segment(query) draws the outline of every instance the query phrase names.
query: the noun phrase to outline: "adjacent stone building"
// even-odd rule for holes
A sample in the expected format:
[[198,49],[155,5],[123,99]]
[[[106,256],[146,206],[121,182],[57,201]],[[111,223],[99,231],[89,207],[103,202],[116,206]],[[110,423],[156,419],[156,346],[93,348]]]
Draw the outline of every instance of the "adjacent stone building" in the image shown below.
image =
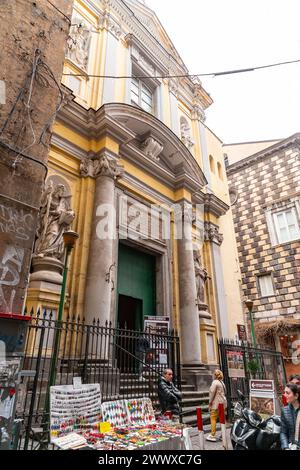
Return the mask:
[[58,84],[61,79],[67,39],[69,31],[73,0],[57,0],[55,5],[43,0],[33,2],[26,0],[2,0],[0,8],[0,65],[0,201],[0,314],[16,314],[20,315],[23,311],[38,215],[43,187],[47,172],[47,164],[52,124],[62,97]]
[[[95,316],[102,324],[107,321],[134,329],[143,327],[144,315],[158,315],[170,318],[171,327],[178,329],[181,342],[182,363],[193,375],[218,365],[217,338],[222,337],[235,338],[238,324],[244,323],[240,295],[240,279],[227,180],[223,157],[222,143],[205,125],[205,110],[213,102],[199,80],[184,77],[180,79],[160,77],[185,75],[189,72],[154,12],[137,0],[75,1],[63,80],[67,99],[57,118],[52,139],[49,176],[47,181],[43,214],[35,254],[27,301],[29,309],[40,307],[56,312],[59,300],[62,267],[60,245],[62,223],[70,222],[74,210],[75,218],[72,226],[81,236],[72,257],[65,314],[79,314],[91,322]],[[103,222],[111,208],[111,216],[107,226],[108,236],[103,236]],[[179,238],[177,222],[187,221],[187,229]]]
[[243,297],[253,299],[256,325],[256,333],[260,343],[267,343],[278,350],[283,352],[286,362],[287,373],[299,371],[299,363],[297,363],[297,347],[300,348],[300,178],[300,134],[296,134],[286,139],[273,142],[267,142],[227,145],[223,147],[228,163],[227,172],[230,188],[235,228],[242,278]]

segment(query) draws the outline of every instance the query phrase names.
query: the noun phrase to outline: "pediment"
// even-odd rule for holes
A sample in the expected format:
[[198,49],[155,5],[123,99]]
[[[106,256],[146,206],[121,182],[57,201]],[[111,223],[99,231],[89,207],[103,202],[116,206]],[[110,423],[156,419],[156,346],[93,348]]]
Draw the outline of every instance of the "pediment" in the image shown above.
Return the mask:
[[155,117],[139,108],[130,105],[115,103],[113,104],[107,104],[102,107],[102,111],[107,120],[109,118],[110,123],[115,122],[116,127],[120,133],[120,126],[124,127],[122,131],[130,136],[127,141],[123,142],[120,147],[124,158],[128,157],[133,163],[140,165],[146,170],[168,183],[175,188],[186,186],[193,192],[201,189],[208,183],[201,168],[191,153],[179,138],[164,124]]
[[137,0],[125,0],[125,2],[134,14],[143,25],[168,52],[172,54],[175,59],[183,66],[185,65],[164,28],[160,22],[155,12],[148,7],[144,4]]

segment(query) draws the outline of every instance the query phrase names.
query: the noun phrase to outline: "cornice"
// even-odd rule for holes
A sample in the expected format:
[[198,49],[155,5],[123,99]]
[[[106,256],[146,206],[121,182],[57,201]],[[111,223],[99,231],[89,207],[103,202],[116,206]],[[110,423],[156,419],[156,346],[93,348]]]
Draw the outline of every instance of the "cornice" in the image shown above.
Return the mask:
[[201,168],[193,156],[187,148],[174,132],[167,126],[153,115],[133,106],[121,103],[104,104],[103,107],[107,114],[112,118],[115,116],[116,118],[120,117],[129,119],[134,118],[144,123],[160,141],[162,137],[170,143],[172,143],[174,150],[180,154],[182,158],[182,162],[184,165],[184,169],[198,185],[195,190],[200,189],[207,185],[207,181]]
[[131,33],[130,33],[125,36],[125,41],[129,46],[134,47],[143,54],[144,57],[158,70],[160,75],[167,75],[169,72],[167,67],[160,61],[157,58],[152,52],[148,50],[142,42],[135,36]]
[[266,158],[284,150],[289,147],[296,145],[300,148],[300,133],[296,133],[288,138],[281,141],[281,142],[277,143],[270,147],[254,154],[228,166],[226,170],[228,175],[232,174],[241,169],[246,168],[261,161]]
[[[191,153],[179,138],[173,132],[169,127],[152,115],[140,109],[130,105],[119,103],[105,104],[97,112],[91,108],[87,110],[74,101],[70,102],[59,111],[57,120],[87,139],[100,139],[103,135],[110,136],[121,145],[120,152],[127,158],[132,159],[133,163],[137,164],[146,171],[174,189],[185,187],[193,193],[198,192],[207,185],[207,181],[201,168]],[[120,121],[120,117],[125,121],[132,119],[142,122],[147,132],[151,128],[151,135],[159,141],[164,141],[173,148],[173,153],[180,155],[181,163],[176,165],[169,162],[167,168],[143,152],[141,146],[137,146],[132,143],[139,137],[124,124]],[[68,144],[67,140],[54,132],[54,143],[70,151],[75,150],[75,154],[80,158],[91,157],[94,153],[81,151],[72,142]],[[126,151],[121,149],[126,143]]]
[[230,207],[225,202],[220,199],[215,195],[211,193],[207,193],[206,195],[205,193],[204,204],[204,208],[205,212],[212,214],[218,217],[222,216],[226,214]]

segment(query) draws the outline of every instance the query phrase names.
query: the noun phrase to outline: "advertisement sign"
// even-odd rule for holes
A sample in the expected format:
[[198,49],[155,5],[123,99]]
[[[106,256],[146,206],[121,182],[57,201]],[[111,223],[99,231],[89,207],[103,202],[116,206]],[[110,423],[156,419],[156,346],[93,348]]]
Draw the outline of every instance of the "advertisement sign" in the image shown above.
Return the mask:
[[276,413],[275,408],[275,397],[274,380],[250,380],[250,405],[251,409],[260,415],[264,419],[275,414]]
[[150,336],[150,348],[146,355],[146,362],[153,366],[168,366],[168,342],[162,337],[169,335],[170,323],[170,317],[164,316],[144,316],[144,328],[146,332],[154,336]]
[[146,332],[152,334],[156,334],[167,335],[169,334],[170,322],[170,317],[164,316],[145,316],[144,319],[144,327]]
[[244,359],[244,353],[239,351],[235,351],[234,350],[230,351],[226,351],[228,369],[228,373],[229,377],[234,378],[244,378],[245,376]]
[[237,324],[238,337],[240,341],[247,341],[247,337],[246,326],[241,324]]

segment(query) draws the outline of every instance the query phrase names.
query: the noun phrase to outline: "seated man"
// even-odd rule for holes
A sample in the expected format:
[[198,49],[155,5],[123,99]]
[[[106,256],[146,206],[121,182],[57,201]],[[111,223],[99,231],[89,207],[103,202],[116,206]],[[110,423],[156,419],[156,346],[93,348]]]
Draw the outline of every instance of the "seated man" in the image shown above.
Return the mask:
[[158,385],[158,395],[160,403],[162,413],[171,412],[173,416],[178,418],[180,413],[180,409],[179,402],[181,401],[182,395],[180,391],[176,388],[173,382],[173,371],[170,369],[165,369],[161,378]]

